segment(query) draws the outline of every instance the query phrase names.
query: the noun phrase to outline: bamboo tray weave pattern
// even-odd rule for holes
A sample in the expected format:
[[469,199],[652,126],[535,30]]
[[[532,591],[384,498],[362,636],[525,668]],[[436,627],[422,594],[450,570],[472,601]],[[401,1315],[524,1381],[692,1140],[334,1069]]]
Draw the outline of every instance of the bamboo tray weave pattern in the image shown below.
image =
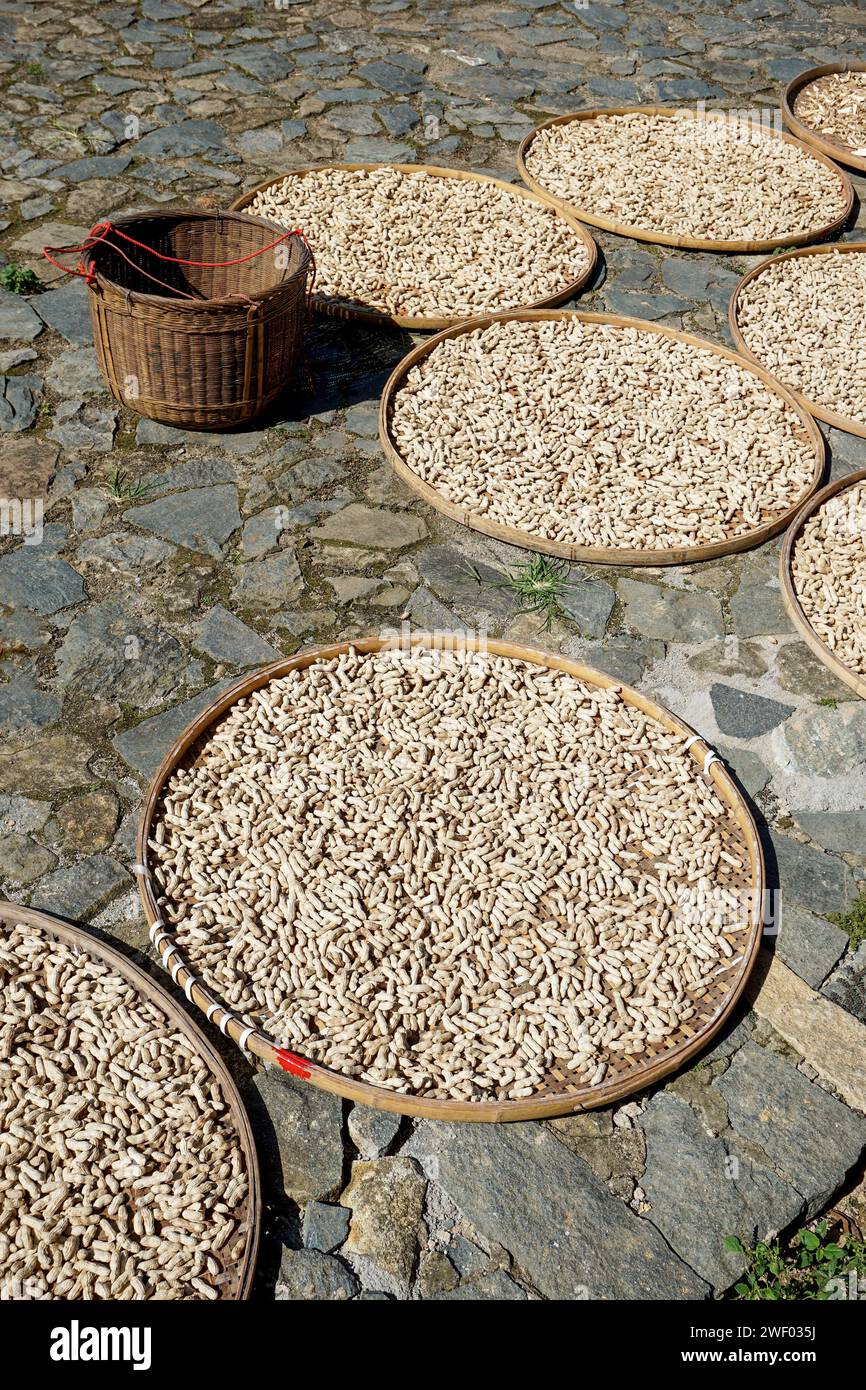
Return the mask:
[[148,791],[138,838],[139,890],[156,952],[173,979],[222,1031],[258,1057],[329,1092],[389,1111],[441,1119],[493,1122],[553,1116],[605,1105],[643,1088],[680,1067],[704,1047],[732,1012],[743,990],[759,946],[763,913],[764,866],[757,830],[744,799],[722,762],[683,722],[636,691],[595,670],[557,656],[499,641],[482,644],[456,634],[417,634],[401,639],[404,651],[433,646],[439,651],[486,652],[566,673],[598,689],[618,688],[624,702],[686,741],[696,778],[705,777],[729,812],[730,845],[747,856],[741,887],[748,901],[731,942],[731,962],[713,976],[711,983],[688,997],[696,1013],[660,1044],[649,1044],[638,1057],[619,1054],[601,1085],[580,1084],[565,1071],[555,1067],[532,1095],[521,1099],[465,1101],[424,1097],[371,1084],[319,1064],[290,1049],[237,1016],[196,973],[178,945],[175,933],[161,918],[150,840],[159,817],[166,783],[179,766],[194,766],[203,741],[236,702],[283,676],[348,651],[371,653],[393,645],[393,639],[378,637],[313,649],[279,662],[241,680],[222,693],[185,730],[164,758]]
[[[527,161],[539,132],[575,122],[591,122],[600,118],[637,114],[674,120],[686,116],[697,118],[699,113],[681,107],[652,105],[633,105],[608,108],[595,108],[555,117],[539,125],[524,138],[519,148],[517,159],[518,172],[530,188],[583,222],[615,234],[650,243],[687,249],[746,254],[753,254],[783,246],[795,246],[822,240],[843,227],[853,207],[854,190],[846,175],[824,154],[791,136],[767,127],[761,127],[765,138],[784,142],[805,152],[813,159],[834,173],[839,182],[842,202],[836,215],[823,224],[773,237],[746,237],[716,238],[655,229],[650,225],[626,222],[611,215],[599,213],[594,207],[579,207],[565,197],[554,194],[541,178],[530,171]],[[707,122],[724,120],[724,113],[706,112],[700,119]],[[639,161],[641,152],[635,151],[634,159]]]
[[169,1027],[182,1033],[194,1051],[212,1074],[224,1099],[243,1158],[248,1184],[245,1205],[240,1218],[247,1231],[242,1257],[229,1265],[222,1250],[216,1254],[224,1268],[215,1283],[219,1299],[235,1301],[248,1299],[255,1272],[260,1230],[261,1202],[258,1160],[250,1123],[238,1090],[225,1064],[204,1035],[166,990],[125,956],[90,933],[63,922],[46,913],[7,902],[0,902],[0,924],[4,933],[21,923],[106,965],[163,1014]]
[[781,108],[785,124],[799,140],[832,159],[852,168],[866,171],[866,152],[861,148],[856,150],[830,135],[808,124],[796,115],[796,100],[810,84],[824,77],[853,72],[866,73],[866,62],[852,60],[841,63],[835,63],[814,67],[795,76],[785,87],[781,100]]
[[799,601],[792,574],[792,559],[795,545],[805,523],[820,510],[825,503],[855,485],[866,482],[866,468],[836,480],[817,493],[800,511],[787,533],[780,557],[780,580],[784,603],[791,620],[809,647],[827,668],[840,680],[866,699],[866,676],[853,670],[825,643],[812,626]]
[[[866,242],[851,242],[815,247],[802,248],[768,258],[748,272],[735,287],[730,301],[728,318],[732,336],[738,350],[750,361],[765,370],[771,370],[749,346],[740,324],[742,296],[747,287],[764,275],[772,276],[780,265],[795,260],[831,255],[849,255],[866,254]],[[812,416],[842,431],[866,438],[866,424],[843,414],[801,392],[789,382],[784,381],[780,373],[771,373]],[[784,313],[776,319],[780,332],[784,332],[785,322]]]
[[[554,211],[584,249],[588,261],[579,276],[565,281],[556,293],[531,298],[526,307],[542,307],[564,303],[578,294],[592,279],[598,259],[598,249],[593,238],[575,217],[566,209],[553,209],[551,200],[495,177],[447,167],[422,164],[335,163],[330,165],[307,166],[267,179],[236,199],[231,206],[231,211],[246,212],[251,208],[257,194],[277,186],[287,178],[301,178],[309,173],[372,171],[388,169],[407,174],[423,173],[437,179],[444,179],[504,190],[511,196]],[[432,313],[420,315],[389,314],[376,308],[314,292],[312,301],[315,312],[332,317],[375,325],[391,325],[411,330],[442,330],[469,316],[452,313]],[[417,238],[423,240],[425,233],[424,225],[418,225],[415,231]]]
[[[382,393],[379,416],[379,436],[385,453],[398,476],[429,504],[450,518],[487,535],[521,547],[574,561],[635,566],[660,566],[689,563],[714,558],[752,548],[784,530],[820,482],[826,454],[823,438],[804,404],[798,404],[793,395],[762,367],[730,350],[687,333],[650,322],[617,315],[586,313],[569,310],[538,310],[468,320],[422,343],[397,364]],[[799,416],[801,434],[814,452],[814,469],[807,485],[791,505],[762,525],[724,539],[686,547],[672,545],[665,548],[597,547],[550,539],[517,524],[506,524],[450,500],[413,470],[399,450],[391,432],[394,403],[409,372],[447,339],[474,332],[496,322],[561,320],[573,318],[587,324],[618,325],[690,345],[715,354],[719,359],[734,362],[754,373],[774,394],[782,398]]]

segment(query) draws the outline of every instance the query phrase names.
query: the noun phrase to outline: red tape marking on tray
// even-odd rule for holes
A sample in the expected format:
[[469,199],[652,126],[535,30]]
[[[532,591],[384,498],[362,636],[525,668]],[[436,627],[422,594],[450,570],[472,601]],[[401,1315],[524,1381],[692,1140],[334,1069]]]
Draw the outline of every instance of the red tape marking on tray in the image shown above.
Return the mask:
[[305,1059],[282,1048],[274,1049],[279,1064],[284,1071],[303,1079],[309,1079],[311,1072]]

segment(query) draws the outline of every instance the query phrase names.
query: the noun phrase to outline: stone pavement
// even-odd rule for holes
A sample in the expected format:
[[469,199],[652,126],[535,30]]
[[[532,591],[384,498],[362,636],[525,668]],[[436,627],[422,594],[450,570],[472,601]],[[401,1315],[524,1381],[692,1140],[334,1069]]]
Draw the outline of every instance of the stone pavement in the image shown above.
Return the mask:
[[[536,0],[425,4],[401,0],[335,6],[328,0],[130,0],[84,7],[69,0],[1,4],[0,245],[7,260],[35,268],[50,288],[27,299],[0,293],[0,496],[45,498],[46,524],[41,545],[0,544],[0,883],[4,896],[92,924],[134,950],[148,949],[130,868],[142,786],[171,740],[217,688],[243,671],[311,642],[376,631],[408,609],[417,626],[470,627],[550,646],[608,670],[659,698],[718,746],[755,802],[773,880],[783,882],[783,919],[766,982],[711,1051],[672,1081],[619,1107],[541,1124],[490,1127],[419,1124],[355,1107],[232,1058],[254,1116],[269,1175],[260,1296],[284,1298],[705,1298],[730,1286],[741,1268],[723,1237],[769,1235],[822,1208],[859,1167],[866,1140],[864,1061],[866,952],[827,919],[853,901],[866,875],[866,706],[813,659],[784,616],[776,575],[779,541],[728,560],[667,570],[572,567],[564,620],[544,634],[496,582],[523,554],[462,529],[424,507],[390,475],[376,439],[376,401],[388,370],[412,344],[409,335],[319,322],[309,348],[316,395],[289,402],[266,430],[226,437],[168,430],[115,407],[94,365],[84,293],[38,258],[41,245],[75,240],[99,215],[165,203],[223,204],[272,172],[330,159],[444,162],[513,177],[517,142],[540,118],[584,106],[647,101],[774,105],[782,82],[803,67],[863,53],[866,10],[814,0],[639,0],[583,6]],[[660,320],[726,343],[727,297],[751,259],[669,252],[601,234],[605,265],[581,305]],[[866,465],[866,442],[829,430],[833,477]],[[843,236],[863,238],[862,214]]]

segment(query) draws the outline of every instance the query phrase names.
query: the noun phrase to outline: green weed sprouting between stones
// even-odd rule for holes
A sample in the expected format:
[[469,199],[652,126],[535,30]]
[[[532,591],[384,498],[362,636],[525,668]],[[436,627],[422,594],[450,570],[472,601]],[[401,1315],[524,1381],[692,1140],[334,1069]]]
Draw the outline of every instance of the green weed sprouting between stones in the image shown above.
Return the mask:
[[840,913],[828,914],[828,920],[839,927],[848,935],[852,948],[857,949],[866,939],[866,895],[861,894],[856,898],[847,913]]
[[109,476],[109,487],[112,494],[117,500],[128,501],[138,500],[147,494],[149,487],[141,480],[132,479],[125,470],[115,469]]
[[817,704],[823,707],[830,708],[835,710],[838,706],[838,701],[832,697],[822,697],[817,700]]
[[558,597],[567,583],[567,569],[563,561],[555,560],[543,555],[534,555],[530,560],[508,573],[506,577],[497,587],[507,589],[517,597],[521,609],[528,612],[539,612],[545,615],[545,628],[549,629],[554,617],[565,616]]
[[827,1301],[833,1294],[832,1280],[846,1281],[849,1274],[866,1275],[866,1243],[843,1233],[836,1240],[828,1238],[829,1222],[822,1218],[812,1229],[803,1228],[791,1239],[783,1251],[778,1241],[769,1244],[759,1241],[753,1248],[745,1245],[735,1236],[728,1236],[724,1243],[727,1250],[746,1256],[748,1263],[743,1275],[727,1297],[735,1301],[773,1301],[794,1300]]
[[32,270],[11,262],[0,270],[0,287],[5,290],[20,295],[26,295],[38,292],[43,289],[43,284]]

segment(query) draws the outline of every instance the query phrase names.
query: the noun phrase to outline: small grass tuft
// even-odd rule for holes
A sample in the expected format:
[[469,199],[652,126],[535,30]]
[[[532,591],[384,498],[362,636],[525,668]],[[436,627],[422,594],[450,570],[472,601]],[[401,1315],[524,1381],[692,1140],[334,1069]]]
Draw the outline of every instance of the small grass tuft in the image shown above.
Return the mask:
[[567,568],[564,562],[544,555],[534,555],[530,560],[509,572],[507,576],[497,587],[507,589],[516,596],[523,611],[544,613],[546,619],[545,627],[549,628],[554,618],[566,616],[560,604],[560,595],[567,582]]
[[843,930],[848,935],[852,949],[857,948],[866,941],[866,895],[860,894],[854,901],[848,911],[842,914],[828,914],[828,919]]
[[119,501],[133,501],[138,500],[146,496],[149,490],[148,485],[139,479],[133,479],[125,470],[116,469],[110,474],[108,485],[113,497]]
[[742,1277],[727,1296],[734,1301],[777,1301],[794,1300],[827,1301],[838,1291],[832,1281],[837,1280],[844,1285],[850,1273],[859,1278],[866,1274],[866,1244],[837,1226],[832,1229],[828,1220],[822,1219],[798,1231],[783,1248],[778,1241],[770,1243],[759,1242],[753,1247],[743,1244],[737,1236],[728,1236],[724,1243],[727,1250],[746,1256],[748,1263]]
[[822,697],[817,700],[817,705],[835,710],[838,706],[838,701],[832,697]]

